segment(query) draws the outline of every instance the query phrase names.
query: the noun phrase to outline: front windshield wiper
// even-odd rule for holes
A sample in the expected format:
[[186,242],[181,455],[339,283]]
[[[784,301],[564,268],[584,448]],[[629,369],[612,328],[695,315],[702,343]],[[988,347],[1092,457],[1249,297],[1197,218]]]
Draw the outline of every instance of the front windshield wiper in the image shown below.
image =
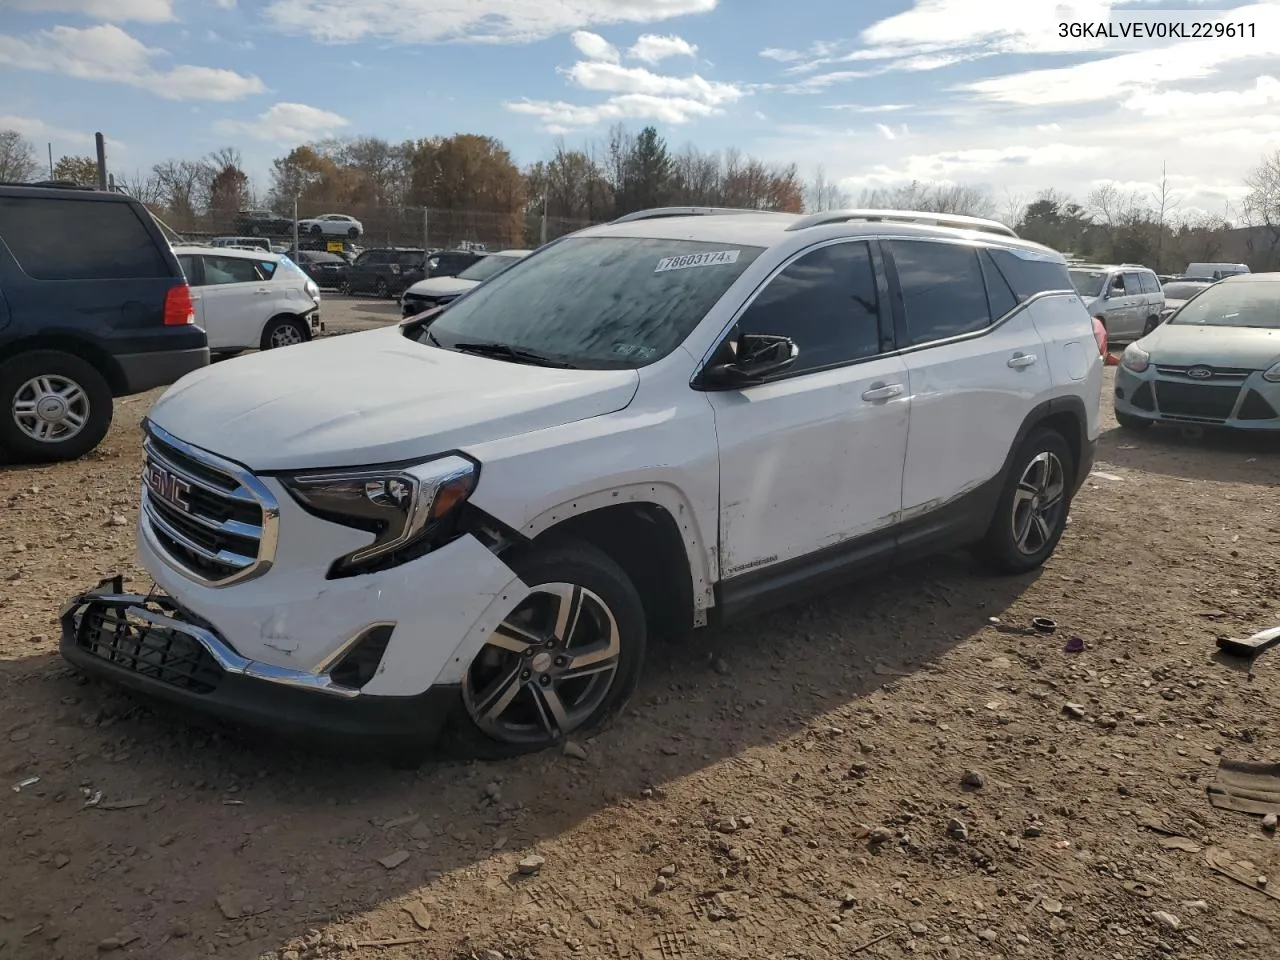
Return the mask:
[[500,343],[460,342],[452,345],[452,349],[462,352],[533,365],[565,369],[577,369],[574,364],[556,359],[541,353]]

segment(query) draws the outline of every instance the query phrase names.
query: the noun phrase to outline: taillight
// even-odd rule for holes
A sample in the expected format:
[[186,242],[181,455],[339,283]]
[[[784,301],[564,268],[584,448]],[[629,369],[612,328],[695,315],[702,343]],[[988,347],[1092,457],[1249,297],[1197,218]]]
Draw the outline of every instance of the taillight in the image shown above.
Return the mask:
[[1093,317],[1092,320],[1095,339],[1101,356],[1106,359],[1108,353],[1108,337],[1105,325],[1098,317]]
[[189,286],[186,282],[170,287],[166,295],[164,314],[164,325],[169,326],[191,325],[195,323],[194,308]]

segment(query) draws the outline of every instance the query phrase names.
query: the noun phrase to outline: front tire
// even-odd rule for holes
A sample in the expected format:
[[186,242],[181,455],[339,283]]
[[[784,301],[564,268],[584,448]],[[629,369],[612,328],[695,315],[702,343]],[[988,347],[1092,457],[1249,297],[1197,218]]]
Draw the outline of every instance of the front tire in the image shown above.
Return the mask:
[[306,342],[310,337],[307,328],[295,318],[289,317],[277,317],[268,322],[261,339],[260,350],[265,350],[296,345]]
[[375,295],[382,300],[389,296],[389,290],[388,285],[385,279],[379,278],[376,283],[375,290]]
[[89,363],[77,356],[55,350],[35,350],[15,357],[0,365],[0,445],[24,461],[52,462],[76,459],[94,449],[106,435],[113,419],[112,392],[104,376]]
[[597,548],[584,543],[570,542],[535,550],[510,563],[519,578],[531,592],[515,606],[473,659],[462,682],[462,701],[453,724],[452,741],[468,756],[497,759],[536,752],[563,742],[568,737],[600,728],[619,712],[636,688],[645,654],[647,628],[643,606],[636,588],[618,564]]
[[1011,575],[1027,573],[1042,566],[1053,553],[1064,531],[1071,502],[1070,494],[1075,473],[1075,460],[1065,439],[1057,431],[1041,428],[1033,431],[1018,449],[990,526],[977,551],[982,560],[998,572]]

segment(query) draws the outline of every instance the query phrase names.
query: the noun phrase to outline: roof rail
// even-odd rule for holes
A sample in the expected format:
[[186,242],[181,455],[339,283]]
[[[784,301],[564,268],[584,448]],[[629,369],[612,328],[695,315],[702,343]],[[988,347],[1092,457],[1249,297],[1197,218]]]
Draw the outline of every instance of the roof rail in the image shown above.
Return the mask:
[[1017,233],[1004,224],[993,220],[962,215],[912,211],[872,209],[845,209],[825,211],[805,217],[789,226],[787,231],[796,231],[829,224],[847,222],[852,220],[909,222],[937,226],[977,230],[1017,238]]
[[672,206],[646,209],[626,214],[610,222],[616,224],[673,217],[760,214],[769,214],[778,212],[744,208],[689,206]]
[[42,180],[40,181],[0,181],[0,186],[15,186],[46,189],[62,189],[86,191],[96,191],[96,187],[88,186],[69,180]]

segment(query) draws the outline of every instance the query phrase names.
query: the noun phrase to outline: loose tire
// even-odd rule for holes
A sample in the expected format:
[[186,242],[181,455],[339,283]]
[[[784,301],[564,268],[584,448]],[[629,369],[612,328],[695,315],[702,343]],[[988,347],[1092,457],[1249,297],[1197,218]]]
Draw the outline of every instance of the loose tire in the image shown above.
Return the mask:
[[1038,568],[1051,556],[1064,531],[1070,506],[1070,493],[1075,471],[1075,460],[1067,443],[1057,431],[1041,428],[1033,431],[1018,449],[988,531],[978,547],[978,555],[996,571],[1007,574],[1022,574]]
[[112,392],[104,376],[92,365],[79,357],[58,350],[35,350],[15,357],[0,365],[0,445],[21,460],[43,462],[71,460],[84,455],[96,447],[106,435],[112,420]]
[[471,757],[498,759],[539,751],[603,726],[626,704],[638,682],[645,652],[647,630],[643,606],[634,585],[620,567],[603,552],[585,543],[568,542],[534,551],[511,562],[512,568],[531,591],[511,612],[472,661],[462,683],[462,701],[446,735],[454,748]]
[[1150,429],[1153,425],[1153,421],[1117,411],[1115,411],[1115,415],[1117,422],[1122,429],[1137,432],[1141,432]]
[[262,334],[260,349],[265,350],[305,343],[309,338],[308,330],[300,321],[291,317],[277,317],[269,321]]

